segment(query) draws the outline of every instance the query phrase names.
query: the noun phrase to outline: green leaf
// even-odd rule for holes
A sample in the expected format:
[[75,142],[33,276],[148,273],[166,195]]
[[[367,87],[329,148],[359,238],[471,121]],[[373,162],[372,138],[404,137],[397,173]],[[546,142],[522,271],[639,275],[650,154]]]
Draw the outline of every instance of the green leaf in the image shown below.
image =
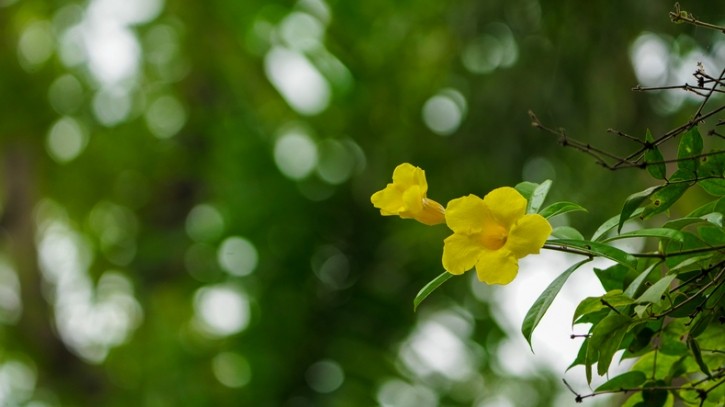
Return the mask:
[[699,182],[700,185],[708,194],[718,196],[725,196],[725,179],[705,179]]
[[[597,230],[593,235],[591,239],[593,241],[600,241],[606,234],[620,223],[621,215],[616,215],[603,223]],[[638,208],[628,216],[630,218],[625,218],[623,223],[635,216],[640,215],[644,208]]]
[[651,272],[656,267],[662,262],[660,261],[650,266],[646,269],[637,277],[630,284],[625,290],[624,294],[632,298],[634,298],[637,292],[642,284],[647,278]]
[[598,278],[604,289],[608,292],[614,290],[623,290],[625,282],[629,274],[633,272],[631,269],[619,264],[615,264],[605,269],[594,268],[594,273]]
[[673,366],[682,357],[678,356],[670,356],[656,350],[647,353],[639,358],[629,370],[636,370],[645,372],[649,375],[652,375],[656,378],[665,378],[670,372]]
[[527,213],[538,213],[542,205],[545,200],[552,183],[552,180],[546,180],[536,187],[531,196],[531,198],[528,202],[528,206]]
[[533,193],[539,185],[535,183],[525,181],[518,184],[514,187],[529,203],[533,194]]
[[[688,350],[684,340],[686,338],[689,327],[689,318],[676,318],[666,324],[659,338],[659,350],[664,354],[671,356],[683,356],[687,354]],[[674,365],[673,365],[674,370],[680,368]],[[684,324],[688,323],[687,326]]]
[[634,303],[633,299],[625,295],[619,290],[614,290],[599,297],[589,297],[582,301],[577,307],[574,313],[573,320],[573,324],[576,323],[579,318],[588,314],[594,313],[604,309],[610,309],[605,303],[614,308],[628,305]]
[[642,396],[643,402],[642,407],[664,407],[668,401],[670,395],[668,391],[661,388],[666,386],[665,382],[661,380],[656,381],[648,381],[643,387]]
[[679,143],[677,156],[678,162],[678,169],[687,172],[694,174],[699,165],[699,158],[695,158],[702,153],[703,147],[703,141],[701,136],[697,127],[693,127],[683,135]]
[[723,297],[725,297],[725,284],[720,284],[709,296],[705,305],[706,309],[713,309],[716,305],[721,304],[725,304],[723,301]]
[[[708,193],[715,196],[721,196],[725,195],[725,151],[716,151],[708,153],[710,154],[702,158],[701,164],[698,173],[699,178],[709,178],[699,181],[700,186]],[[711,177],[719,177],[717,178],[710,178]]]
[[719,246],[725,243],[725,231],[722,227],[710,226],[704,226],[697,229],[698,233],[704,242],[712,246]]
[[682,242],[684,239],[683,234],[678,230],[667,228],[651,228],[649,229],[642,229],[624,233],[602,240],[602,242],[607,242],[620,239],[638,237],[650,237],[663,238]]
[[708,378],[712,378],[711,374],[708,367],[703,360],[700,348],[695,337],[690,335],[689,335],[687,339],[687,345],[700,369]]
[[[622,340],[632,320],[629,316],[618,314],[610,314],[599,323],[593,327],[588,350],[587,359],[587,365],[591,365],[596,361],[598,374],[602,375],[607,372],[614,354],[618,350]],[[590,383],[589,377],[588,382]]]
[[568,226],[561,226],[554,228],[551,235],[557,238],[563,239],[567,239],[582,240],[584,239],[582,235],[579,231],[572,227]]
[[418,293],[414,299],[414,312],[422,301],[426,298],[435,290],[445,282],[453,276],[453,274],[446,272],[444,272],[438,276],[423,287]]
[[689,213],[686,217],[687,218],[698,218],[704,215],[711,213],[715,211],[715,206],[716,202],[715,201],[711,201],[707,203]]
[[699,181],[699,185],[708,193],[715,196],[725,196],[725,179],[707,179]]
[[648,288],[641,296],[637,298],[635,302],[640,304],[643,303],[650,303],[655,304],[660,302],[664,293],[669,287],[672,281],[675,279],[676,275],[672,274],[667,275]]
[[577,204],[571,202],[567,202],[557,202],[550,205],[540,211],[539,214],[545,218],[549,219],[555,216],[570,212],[578,211],[582,211],[587,212],[585,208]]
[[583,316],[592,313],[602,310],[604,306],[601,301],[601,297],[587,297],[579,303],[574,313],[572,320],[572,325],[576,324],[578,319]]
[[647,170],[651,176],[657,179],[666,179],[666,168],[663,156],[657,146],[653,145],[654,139],[649,129],[646,130],[645,140],[648,144],[648,148],[644,155],[645,162],[647,166]]
[[625,354],[623,354],[622,358],[635,355],[641,351],[646,349],[650,343],[652,338],[655,334],[655,331],[648,327],[643,327],[639,326],[635,327],[635,329],[630,331],[632,338],[630,342],[627,346]]
[[573,265],[566,270],[555,279],[549,285],[536,300],[528,311],[523,321],[521,331],[532,349],[531,338],[534,330],[541,320],[566,281],[573,272],[581,266],[592,259],[587,259]]
[[618,232],[621,231],[623,224],[631,217],[633,213],[645,200],[664,187],[663,185],[657,185],[636,193],[632,194],[625,199],[618,223]]
[[636,258],[628,253],[614,247],[601,243],[583,240],[567,239],[556,239],[546,242],[550,245],[559,245],[565,247],[577,248],[578,250],[593,256],[599,256],[611,259],[631,269],[635,269],[636,265]]
[[706,331],[714,317],[712,312],[700,312],[692,324],[689,332],[689,336],[698,337]]
[[667,222],[663,225],[664,228],[680,230],[690,225],[700,223],[707,222],[707,220],[700,217],[686,217],[684,218],[674,219]]
[[609,380],[595,389],[595,392],[606,391],[616,391],[622,389],[628,389],[637,387],[646,381],[646,375],[640,371],[630,371],[615,377]]
[[651,203],[646,206],[641,216],[644,219],[663,212],[669,209],[687,190],[690,186],[690,183],[678,182],[679,183],[669,184],[663,187],[650,196]]

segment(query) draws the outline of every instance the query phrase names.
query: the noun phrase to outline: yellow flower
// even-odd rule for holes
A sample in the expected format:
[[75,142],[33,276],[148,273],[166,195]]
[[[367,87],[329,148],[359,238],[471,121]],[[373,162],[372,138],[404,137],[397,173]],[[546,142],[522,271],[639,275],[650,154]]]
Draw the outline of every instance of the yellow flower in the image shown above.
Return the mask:
[[474,195],[470,195],[450,201],[446,209],[446,223],[454,233],[445,239],[442,262],[445,269],[452,274],[461,274],[475,266],[479,280],[488,284],[509,284],[518,273],[518,260],[530,254],[537,254],[552,231],[551,226],[545,218],[537,214],[525,214],[527,203],[526,199],[513,188],[503,187],[492,190],[482,199]]
[[420,168],[404,162],[396,167],[393,174],[393,182],[388,184],[386,188],[373,194],[371,200],[374,206],[380,209],[381,214],[385,216],[397,215],[407,219],[411,218],[428,225],[433,225],[445,222],[445,210],[441,204],[426,197],[428,187],[425,176],[425,172]]

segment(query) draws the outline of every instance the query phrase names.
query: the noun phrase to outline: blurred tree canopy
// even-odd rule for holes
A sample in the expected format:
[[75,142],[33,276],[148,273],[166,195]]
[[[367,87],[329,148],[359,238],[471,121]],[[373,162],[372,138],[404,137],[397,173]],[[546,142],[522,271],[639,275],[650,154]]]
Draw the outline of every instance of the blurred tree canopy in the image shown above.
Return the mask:
[[[429,183],[441,200],[520,182],[554,179],[554,194],[582,203],[593,213],[616,213],[632,184],[643,182],[636,170],[618,177],[530,127],[528,109],[584,139],[615,151],[623,142],[605,131],[612,126],[636,134],[669,128],[686,116],[693,100],[661,93],[641,95],[630,90],[638,83],[657,85],[686,82],[699,61],[712,71],[725,61],[725,41],[708,30],[671,23],[666,15],[673,5],[662,1],[604,2],[513,0],[504,2],[262,1],[89,0],[85,1],[0,0],[0,156],[3,164],[0,179],[0,405],[76,405],[435,406],[552,406],[568,400],[556,372],[541,370],[523,377],[507,369],[498,347],[511,335],[491,314],[500,308],[462,281],[447,285],[414,314],[410,304],[418,289],[439,273],[442,232],[380,218],[369,196],[386,183],[396,164],[409,161],[428,169]],[[725,3],[692,1],[687,10],[713,21],[725,22]],[[695,207],[700,198],[694,193],[681,203]],[[591,199],[605,189],[611,200]]]

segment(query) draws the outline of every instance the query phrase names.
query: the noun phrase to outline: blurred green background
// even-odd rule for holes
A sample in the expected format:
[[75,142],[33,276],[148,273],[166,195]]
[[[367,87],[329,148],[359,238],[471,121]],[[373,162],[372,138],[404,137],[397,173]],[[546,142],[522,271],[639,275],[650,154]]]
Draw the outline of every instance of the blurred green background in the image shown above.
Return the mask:
[[[558,406],[575,404],[561,383],[562,372],[540,365],[525,375],[511,370],[499,346],[520,332],[503,328],[491,314],[501,308],[468,276],[450,281],[413,313],[412,300],[419,289],[442,271],[439,258],[447,229],[379,216],[368,197],[386,185],[396,164],[409,161],[427,170],[430,197],[441,202],[470,193],[482,195],[494,187],[553,178],[552,198],[576,201],[591,211],[568,220],[586,234],[617,211],[626,195],[647,185],[645,173],[605,171],[586,156],[558,146],[555,138],[532,128],[526,112],[531,108],[547,125],[566,127],[570,135],[615,151],[628,151],[627,142],[605,132],[611,126],[640,137],[648,127],[657,134],[683,121],[696,101],[679,92],[632,93],[636,83],[653,86],[689,82],[698,62],[715,74],[725,62],[725,40],[715,32],[669,23],[670,1],[536,1],[270,1],[89,0],[85,1],[0,0],[0,405],[77,406]],[[681,6],[706,21],[725,22],[725,2],[689,2]]]

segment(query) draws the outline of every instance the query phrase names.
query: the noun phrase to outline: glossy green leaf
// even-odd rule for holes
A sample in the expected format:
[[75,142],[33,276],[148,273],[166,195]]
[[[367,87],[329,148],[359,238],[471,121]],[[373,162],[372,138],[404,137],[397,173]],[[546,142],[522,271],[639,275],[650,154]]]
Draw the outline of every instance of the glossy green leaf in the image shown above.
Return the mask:
[[624,251],[609,245],[597,242],[583,240],[565,239],[555,239],[547,242],[548,244],[574,248],[581,252],[589,254],[593,256],[598,256],[608,258],[615,261],[620,264],[632,269],[636,268],[636,258],[628,253]]
[[655,381],[648,381],[643,387],[642,396],[643,402],[642,407],[665,407],[670,397],[669,391],[663,389],[667,384],[662,380]]
[[[669,268],[670,272],[673,273],[675,272],[680,273],[684,268],[686,272],[687,269],[696,264],[704,261],[711,258],[714,255],[711,253],[695,256],[691,255],[684,258],[684,260]],[[699,268],[699,266],[695,268]]]
[[568,226],[559,226],[554,228],[551,235],[554,237],[562,239],[566,239],[583,240],[584,238],[580,232],[576,229],[572,227]]
[[434,291],[453,276],[453,274],[446,272],[444,272],[438,276],[423,287],[418,293],[414,299],[414,312],[422,301],[430,295]]
[[646,372],[649,377],[654,374],[654,377],[659,379],[667,377],[675,363],[676,364],[681,357],[682,356],[674,356],[663,354],[657,350],[653,350],[640,357],[629,370],[635,371],[634,370]]
[[533,192],[531,198],[528,202],[528,206],[527,213],[538,213],[545,200],[550,188],[552,184],[552,180],[546,180],[537,186]]
[[709,296],[705,306],[707,309],[711,309],[720,304],[725,304],[724,299],[725,301],[725,284],[720,284]]
[[641,296],[636,299],[636,303],[650,303],[655,304],[660,302],[664,293],[669,287],[673,280],[675,279],[676,275],[672,274],[671,275],[667,275],[659,280],[654,284],[647,289]]
[[701,206],[689,213],[686,217],[689,218],[698,218],[706,214],[711,213],[715,211],[715,207],[716,201],[711,201]]
[[689,187],[689,183],[678,182],[676,183],[667,185],[659,189],[649,197],[651,202],[650,204],[646,206],[641,216],[645,219],[655,215],[666,211],[686,192]]
[[634,298],[636,294],[639,290],[642,284],[647,278],[650,274],[660,263],[660,262],[653,264],[646,269],[638,275],[626,289],[624,292],[624,294],[632,298]]
[[650,175],[657,179],[666,179],[666,166],[664,162],[664,158],[657,146],[653,145],[654,139],[649,129],[646,130],[645,140],[649,145],[644,155],[646,167]]
[[694,127],[682,135],[678,147],[677,160],[678,158],[678,169],[694,174],[699,165],[699,158],[696,157],[702,153],[703,147],[703,141],[701,136],[697,127]]
[[[617,215],[610,218],[601,225],[594,233],[591,238],[592,241],[600,241],[605,238],[607,233],[617,227],[620,222],[621,215]],[[630,217],[623,220],[625,222],[633,217],[640,215],[644,208],[638,208],[628,216]]]
[[702,219],[713,224],[718,226],[722,228],[725,224],[724,220],[725,216],[721,213],[714,212],[703,216],[702,215]]
[[[684,356],[688,354],[688,350],[685,341],[689,328],[689,324],[685,325],[690,319],[677,318],[669,321],[664,327],[659,337],[659,351],[665,355],[674,356]],[[673,365],[673,369],[679,369],[679,367]]]
[[704,362],[700,348],[700,347],[695,337],[690,334],[687,338],[687,345],[698,366],[703,373],[708,377],[712,377],[711,373],[706,363]]
[[[642,392],[636,392],[630,396],[620,407],[650,407],[645,403],[643,399]],[[670,393],[668,393],[667,398],[665,402],[661,407],[674,407],[674,396]],[[651,406],[652,407],[656,406]]]
[[646,200],[656,192],[664,187],[663,185],[658,185],[656,186],[650,187],[644,190],[630,195],[626,198],[619,216],[617,230],[621,231],[623,224],[629,219],[630,219],[635,210],[641,206]]
[[697,316],[692,324],[689,332],[689,336],[697,337],[704,333],[707,329],[712,321],[714,317],[712,312],[700,312]]
[[613,290],[622,290],[625,288],[624,284],[629,274],[634,271],[629,268],[619,264],[615,264],[603,269],[594,268],[595,275],[597,276],[605,291],[609,292]]
[[708,193],[715,196],[725,196],[725,179],[704,179],[706,180],[699,181],[699,185]]
[[532,349],[531,338],[534,330],[545,314],[551,304],[571,274],[582,265],[590,261],[589,258],[571,266],[550,283],[549,285],[536,300],[528,311],[522,323],[521,331]]
[[[684,242],[666,241],[662,241],[660,244],[660,252],[667,255],[666,262],[667,266],[671,269],[677,267],[681,262],[688,261],[694,257],[699,257],[704,256],[711,257],[716,251],[704,251],[697,253],[687,253],[687,251],[696,250],[705,250],[709,247],[704,243],[700,237],[688,232],[683,232],[684,238]],[[686,268],[678,272],[689,271]],[[684,250],[685,254],[677,254],[683,252]]]
[[603,309],[610,309],[606,304],[612,307],[616,308],[631,304],[635,301],[633,299],[623,294],[621,290],[615,290],[605,294],[605,295],[598,297],[589,297],[585,299],[579,304],[575,310],[573,318],[573,325],[582,316],[599,311]]
[[700,217],[686,217],[684,218],[674,219],[667,222],[663,225],[664,228],[680,230],[686,227],[694,224],[707,222],[707,220]]
[[656,332],[652,329],[648,327],[637,326],[635,329],[630,329],[631,336],[631,340],[627,346],[625,354],[621,355],[623,359],[628,356],[635,355],[643,350],[648,350],[648,347],[652,339]]
[[529,202],[531,201],[531,198],[534,192],[539,185],[532,182],[525,181],[516,185],[514,188]]
[[701,164],[697,174],[701,180],[699,183],[702,188],[711,195],[720,196],[725,196],[725,151],[713,151],[701,159]]
[[572,320],[572,325],[576,324],[578,319],[584,315],[585,315],[602,310],[602,309],[606,307],[602,304],[600,297],[587,297],[579,303],[574,313]]
[[684,238],[682,233],[678,230],[667,228],[652,228],[648,229],[641,229],[624,233],[602,240],[602,242],[607,242],[620,239],[640,237],[651,237],[668,239],[678,241],[683,241]]
[[595,389],[596,392],[617,390],[634,388],[639,386],[646,381],[646,375],[640,371],[630,371],[617,376],[609,380]]
[[[590,366],[596,362],[598,375],[602,375],[607,372],[614,354],[618,350],[622,340],[632,320],[629,316],[618,314],[610,314],[599,323],[593,327],[587,354],[587,365]],[[588,376],[588,383],[592,379]]]
[[545,218],[549,219],[555,216],[570,212],[578,211],[582,211],[587,212],[585,208],[577,204],[570,202],[562,201],[564,202],[557,202],[550,205],[540,211],[539,214]]
[[702,240],[708,245],[713,246],[720,246],[725,244],[725,231],[722,227],[712,226],[708,223],[709,226],[698,227],[697,231]]

